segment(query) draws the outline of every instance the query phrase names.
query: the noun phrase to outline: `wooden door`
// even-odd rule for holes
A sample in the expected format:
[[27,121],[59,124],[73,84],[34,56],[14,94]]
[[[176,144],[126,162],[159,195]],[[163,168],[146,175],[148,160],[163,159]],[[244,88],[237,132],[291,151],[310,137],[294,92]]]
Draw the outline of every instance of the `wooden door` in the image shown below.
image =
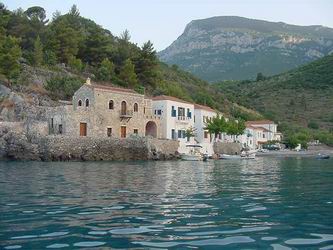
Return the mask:
[[80,136],[87,136],[87,123],[80,123]]
[[121,138],[126,138],[126,126],[121,126]]

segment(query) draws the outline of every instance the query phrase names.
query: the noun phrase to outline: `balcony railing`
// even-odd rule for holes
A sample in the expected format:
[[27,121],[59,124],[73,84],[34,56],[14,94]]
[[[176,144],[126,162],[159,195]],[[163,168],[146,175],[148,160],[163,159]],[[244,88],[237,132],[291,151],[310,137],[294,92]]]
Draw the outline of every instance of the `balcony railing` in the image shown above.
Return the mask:
[[133,117],[133,110],[127,110],[125,111],[120,111],[120,117],[123,118],[129,118]]
[[186,121],[192,119],[190,117],[184,116],[178,116],[178,120],[181,121]]

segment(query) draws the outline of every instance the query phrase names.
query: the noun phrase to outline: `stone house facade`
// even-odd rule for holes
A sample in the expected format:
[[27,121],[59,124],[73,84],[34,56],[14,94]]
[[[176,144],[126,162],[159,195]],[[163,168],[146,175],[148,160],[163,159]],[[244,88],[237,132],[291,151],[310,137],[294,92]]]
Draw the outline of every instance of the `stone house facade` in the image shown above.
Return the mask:
[[145,98],[145,96],[137,93],[133,90],[124,88],[93,84],[88,80],[84,85],[74,93],[71,105],[65,104],[55,108],[50,112],[49,121],[49,129],[50,133],[67,135],[77,137],[81,136],[94,137],[108,137],[125,138],[132,135],[145,136],[151,136],[155,138],[160,138],[160,117],[152,114],[152,104],[151,99]]

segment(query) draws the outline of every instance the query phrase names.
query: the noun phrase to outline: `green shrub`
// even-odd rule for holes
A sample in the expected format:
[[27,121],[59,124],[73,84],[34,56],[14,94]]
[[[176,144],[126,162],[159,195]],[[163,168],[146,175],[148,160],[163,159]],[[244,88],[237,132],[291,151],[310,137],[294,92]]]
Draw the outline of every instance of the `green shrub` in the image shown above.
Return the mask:
[[56,77],[47,81],[46,89],[48,90],[51,96],[55,99],[62,99],[69,100],[73,95],[75,91],[81,87],[83,80],[80,79],[75,77]]
[[308,128],[315,129],[319,129],[319,125],[314,121],[310,121],[308,124]]

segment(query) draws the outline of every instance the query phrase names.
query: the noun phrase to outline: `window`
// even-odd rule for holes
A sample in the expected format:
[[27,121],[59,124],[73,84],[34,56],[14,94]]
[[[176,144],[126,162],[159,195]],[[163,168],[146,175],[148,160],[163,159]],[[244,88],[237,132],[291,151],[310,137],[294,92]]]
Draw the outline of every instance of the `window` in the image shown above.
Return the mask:
[[138,104],[136,102],[134,105],[134,112],[138,112]]
[[79,100],[78,102],[78,106],[82,106],[82,100]]
[[186,134],[185,130],[182,130],[182,138],[185,138],[186,136]]
[[134,129],[134,134],[138,134],[138,129]]
[[189,118],[193,117],[192,116],[191,112],[189,108],[187,108],[187,117]]
[[185,108],[179,107],[178,108],[178,116],[185,117]]
[[107,128],[107,136],[110,137],[111,137],[112,133],[112,128]]
[[176,139],[176,136],[175,129],[172,129],[171,132],[172,139]]
[[63,128],[62,124],[59,124],[59,134],[62,134],[63,132]]
[[262,136],[263,134],[263,138],[265,138],[265,134],[263,132]]
[[182,138],[182,130],[178,130],[178,138]]
[[208,136],[208,131],[204,131],[204,138],[206,138],[207,140]]
[[86,99],[85,104],[86,107],[90,106],[89,105],[89,99]]
[[121,106],[121,113],[122,115],[126,115],[127,113],[127,105],[125,101],[122,101]]
[[155,110],[155,114],[160,115],[162,114],[162,110],[158,109],[160,110]]
[[172,117],[176,117],[176,111],[174,106],[172,106],[171,115]]
[[194,114],[194,121],[195,123],[195,118],[196,118]]
[[146,112],[146,108],[144,106],[144,115]]
[[55,119],[51,118],[51,127],[53,130],[54,126],[54,120]]
[[109,103],[109,109],[112,109],[110,110],[114,109],[114,104],[113,100],[110,100]]

